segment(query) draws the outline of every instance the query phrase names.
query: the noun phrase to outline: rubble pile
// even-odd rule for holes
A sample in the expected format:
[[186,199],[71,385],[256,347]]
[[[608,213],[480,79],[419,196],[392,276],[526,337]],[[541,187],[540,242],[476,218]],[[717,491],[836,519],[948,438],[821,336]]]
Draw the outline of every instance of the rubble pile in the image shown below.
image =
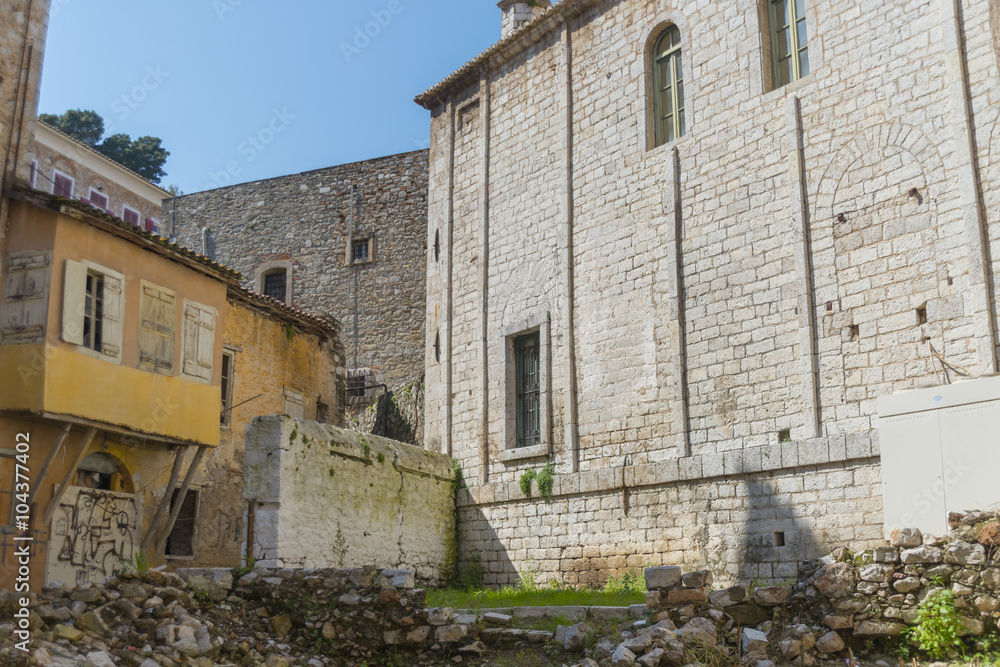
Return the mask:
[[770,667],[776,662],[792,662],[808,667],[822,661],[849,658],[872,638],[887,637],[901,641],[905,629],[918,623],[918,604],[934,589],[948,588],[955,594],[955,607],[967,637],[976,637],[1000,630],[1000,513],[977,512],[950,515],[951,533],[945,538],[925,536],[915,529],[892,530],[890,545],[855,554],[841,547],[822,560],[801,562],[796,583],[782,586],[737,586],[712,591],[712,573],[707,571],[686,573],[674,566],[646,568],[647,604],[653,626],[641,620],[614,641],[605,638],[578,667],[682,666],[696,661],[705,664],[726,663]]
[[17,595],[0,591],[0,665],[33,664],[46,667],[208,667],[219,665],[278,667],[377,664],[388,655],[399,655],[399,665],[444,663],[458,656],[486,651],[482,643],[469,638],[468,626],[453,623],[451,609],[425,609],[425,591],[416,588],[410,571],[368,568],[337,570],[256,570],[234,580],[232,569],[188,569],[172,573],[153,570],[139,574],[121,574],[100,585],[89,584],[73,587],[56,582],[31,599],[30,622],[33,640],[30,655],[14,649],[12,614],[16,611]]

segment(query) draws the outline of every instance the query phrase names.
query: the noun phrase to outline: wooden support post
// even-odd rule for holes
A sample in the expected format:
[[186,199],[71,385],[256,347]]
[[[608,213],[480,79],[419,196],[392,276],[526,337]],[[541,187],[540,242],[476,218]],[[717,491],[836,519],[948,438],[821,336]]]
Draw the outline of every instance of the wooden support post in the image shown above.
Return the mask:
[[169,506],[170,500],[178,479],[186,448],[182,447],[178,448],[170,478],[163,497],[151,522],[145,538],[142,543],[142,551],[148,553],[156,532],[156,528],[163,516]]
[[54,446],[51,449],[43,465],[33,480],[32,486],[27,503],[29,507],[33,504],[43,481],[57,455],[64,445],[72,428],[72,424],[67,423]]
[[76,456],[73,461],[60,485],[57,489],[46,510],[42,526],[47,528],[50,524],[57,508],[65,491],[70,485],[72,479],[92,442],[96,436],[97,432],[97,428],[91,428],[87,432]]
[[254,534],[255,510],[256,500],[248,500],[247,529],[246,537],[247,541],[246,554],[246,565],[248,568],[253,561],[253,546]]
[[167,539],[174,526],[196,471],[201,459],[208,448],[207,446],[200,446],[195,454],[186,474],[183,482],[178,494],[178,500],[171,513],[168,519],[167,524],[160,540],[157,542],[156,553],[160,553],[164,550]]

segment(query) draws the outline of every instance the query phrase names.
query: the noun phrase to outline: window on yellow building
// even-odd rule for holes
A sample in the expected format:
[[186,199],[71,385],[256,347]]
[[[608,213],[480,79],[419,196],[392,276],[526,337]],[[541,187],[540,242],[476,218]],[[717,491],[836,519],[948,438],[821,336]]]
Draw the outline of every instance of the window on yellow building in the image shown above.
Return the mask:
[[176,296],[174,292],[149,282],[143,280],[140,302],[139,368],[145,370],[172,376],[174,371],[175,345]]
[[65,266],[62,340],[81,346],[81,349],[92,351],[103,358],[117,362],[121,361],[122,325],[124,306],[124,278],[121,274],[87,261],[81,262],[67,260]]
[[284,414],[296,419],[304,419],[304,400],[301,392],[284,387]]
[[231,422],[233,386],[234,380],[234,368],[235,354],[227,350],[223,352],[221,372],[221,395],[222,401],[221,405],[220,424],[227,427]]
[[47,314],[50,275],[51,253],[32,251],[30,252],[11,253],[8,257],[0,333],[4,342],[18,341],[23,342],[40,339],[44,333]]
[[[190,488],[186,494],[172,530],[167,539],[165,550],[165,556],[175,558],[190,558],[194,556],[194,551],[196,532],[196,521],[199,505],[199,491]],[[178,501],[179,489],[174,491],[171,501],[171,512]]]
[[211,384],[214,364],[216,314],[215,309],[194,302],[186,301],[184,306],[183,339],[182,360],[183,358],[182,374],[186,377]]
[[12,449],[0,449],[0,525],[11,525],[13,521],[13,509],[15,505],[14,500],[15,482],[16,452]]

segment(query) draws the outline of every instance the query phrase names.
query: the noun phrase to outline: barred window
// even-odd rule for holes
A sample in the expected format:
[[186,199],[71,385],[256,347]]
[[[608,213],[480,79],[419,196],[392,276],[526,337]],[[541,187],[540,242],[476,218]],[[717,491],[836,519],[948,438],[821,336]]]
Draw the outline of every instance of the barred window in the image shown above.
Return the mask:
[[540,444],[540,348],[539,333],[536,332],[518,337],[515,341],[517,392],[516,406],[517,432],[517,447],[530,447]]
[[287,285],[287,271],[283,269],[266,274],[264,277],[263,294],[283,303],[286,303]]

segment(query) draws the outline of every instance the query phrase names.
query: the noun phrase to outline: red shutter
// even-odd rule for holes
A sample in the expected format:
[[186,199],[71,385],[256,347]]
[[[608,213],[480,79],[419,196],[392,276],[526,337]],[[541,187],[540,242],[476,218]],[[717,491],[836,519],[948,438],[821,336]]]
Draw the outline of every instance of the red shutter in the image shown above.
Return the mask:
[[68,199],[72,198],[72,190],[73,184],[70,179],[58,174],[55,174],[54,179],[54,195]]
[[154,227],[155,223],[152,219],[146,218],[145,221],[145,231],[152,233],[154,232]]

